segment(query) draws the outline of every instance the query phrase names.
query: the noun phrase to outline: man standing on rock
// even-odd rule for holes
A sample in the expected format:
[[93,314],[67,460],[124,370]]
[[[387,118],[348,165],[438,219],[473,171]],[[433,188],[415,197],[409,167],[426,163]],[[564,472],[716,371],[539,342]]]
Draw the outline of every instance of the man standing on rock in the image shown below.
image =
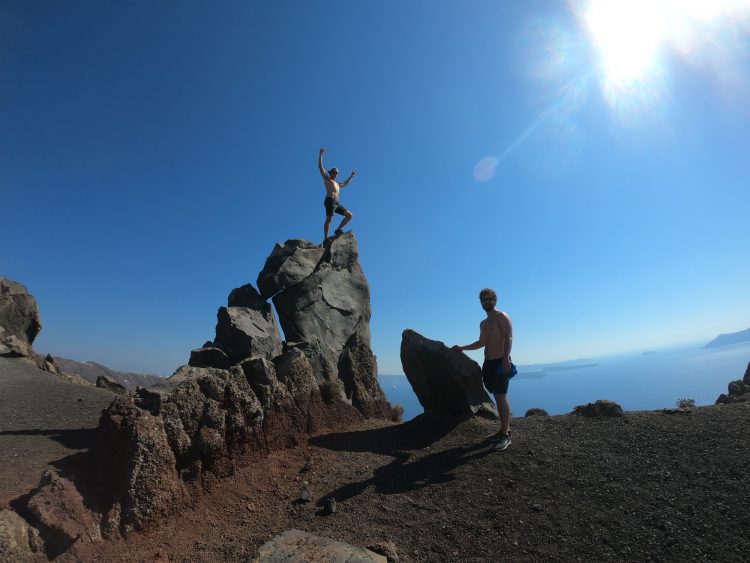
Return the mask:
[[344,216],[339,226],[335,231],[335,235],[339,235],[343,233],[343,228],[353,217],[352,213],[340,204],[339,199],[339,194],[340,188],[346,187],[356,174],[356,170],[352,170],[351,175],[344,182],[340,183],[335,181],[339,173],[338,169],[335,167],[326,172],[323,163],[323,154],[327,149],[324,147],[319,150],[319,159],[318,166],[325,185],[327,195],[324,201],[324,205],[326,212],[326,219],[324,225],[324,243],[329,237],[329,228],[334,212]]
[[505,313],[496,309],[497,297],[495,291],[489,288],[481,289],[479,296],[481,305],[487,314],[487,318],[481,322],[479,340],[466,346],[455,345],[451,349],[458,350],[474,350],[484,347],[485,360],[482,369],[483,380],[486,388],[494,395],[500,416],[501,429],[490,440],[496,442],[495,450],[505,450],[511,443],[511,437],[509,428],[510,420],[510,407],[507,397],[509,381],[516,371],[510,357],[512,345],[512,323],[510,317]]

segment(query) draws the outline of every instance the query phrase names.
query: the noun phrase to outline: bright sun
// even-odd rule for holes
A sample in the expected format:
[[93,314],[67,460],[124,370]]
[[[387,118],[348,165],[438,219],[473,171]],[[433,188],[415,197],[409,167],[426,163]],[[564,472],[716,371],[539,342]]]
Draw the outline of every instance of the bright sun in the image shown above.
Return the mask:
[[667,31],[668,18],[662,2],[651,0],[631,0],[627,2],[602,0],[591,0],[584,17],[586,24],[599,51],[606,80],[613,82],[627,82],[637,80],[650,73],[657,61],[658,51]]

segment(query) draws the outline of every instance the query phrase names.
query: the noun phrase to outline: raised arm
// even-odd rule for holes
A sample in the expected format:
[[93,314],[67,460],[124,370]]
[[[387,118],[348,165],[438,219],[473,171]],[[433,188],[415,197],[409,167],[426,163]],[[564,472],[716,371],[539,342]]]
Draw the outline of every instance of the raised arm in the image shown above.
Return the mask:
[[319,170],[323,178],[328,178],[328,176],[325,170],[323,163],[323,153],[327,150],[325,149],[327,148],[323,147],[319,149],[319,157],[318,162]]
[[352,170],[352,171],[349,177],[343,182],[339,184],[339,187],[346,187],[356,174],[356,170]]

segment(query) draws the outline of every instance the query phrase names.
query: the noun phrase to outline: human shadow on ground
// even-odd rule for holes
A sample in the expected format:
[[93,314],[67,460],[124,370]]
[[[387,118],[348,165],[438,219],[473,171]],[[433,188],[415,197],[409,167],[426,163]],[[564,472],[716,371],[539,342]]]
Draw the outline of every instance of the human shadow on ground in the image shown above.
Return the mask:
[[335,451],[370,452],[394,457],[393,461],[374,470],[372,476],[361,481],[349,483],[327,494],[318,502],[318,506],[323,506],[328,498],[335,498],[339,503],[358,495],[371,485],[381,494],[399,494],[454,480],[455,476],[452,472],[458,467],[493,452],[487,441],[456,447],[419,457],[416,452],[423,450],[449,433],[468,418],[421,415],[415,419],[401,425],[365,431],[329,434],[311,439],[310,444]]
[[0,436],[43,436],[55,441],[67,448],[79,450],[90,448],[95,442],[97,432],[96,428],[80,429],[40,429],[18,430],[10,430],[0,431]]

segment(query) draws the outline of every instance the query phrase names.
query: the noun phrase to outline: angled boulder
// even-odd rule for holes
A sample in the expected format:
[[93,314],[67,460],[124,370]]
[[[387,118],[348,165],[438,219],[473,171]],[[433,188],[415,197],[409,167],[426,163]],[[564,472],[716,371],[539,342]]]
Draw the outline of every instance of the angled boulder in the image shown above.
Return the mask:
[[477,415],[489,418],[497,418],[497,409],[484,389],[479,365],[462,352],[450,349],[441,342],[429,339],[412,330],[403,331],[401,347],[401,359],[404,372],[425,412],[449,415]]
[[35,338],[41,330],[42,326],[37,302],[24,285],[0,276],[0,326],[6,330],[0,335],[4,338],[15,336],[23,343],[31,347]]
[[267,259],[263,269],[259,275],[257,282],[260,293],[264,298],[269,298],[291,286],[300,282],[312,274],[323,256],[324,252],[323,247],[302,239],[291,239],[282,244],[276,244],[271,254]]

